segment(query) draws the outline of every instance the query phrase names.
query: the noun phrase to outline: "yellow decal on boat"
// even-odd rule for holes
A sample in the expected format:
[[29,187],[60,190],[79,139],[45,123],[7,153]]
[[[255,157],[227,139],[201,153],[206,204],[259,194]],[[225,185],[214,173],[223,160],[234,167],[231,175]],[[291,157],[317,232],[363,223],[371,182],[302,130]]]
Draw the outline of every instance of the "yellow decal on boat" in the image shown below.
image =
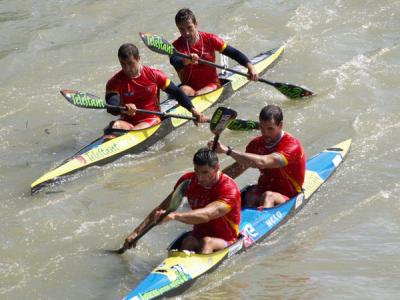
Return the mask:
[[[197,96],[192,99],[192,103],[198,111],[203,112],[210,107],[219,100],[222,93],[225,87],[221,87],[209,93]],[[188,116],[192,116],[191,113],[181,106],[177,107],[169,113],[184,115]],[[189,121],[188,120],[175,118],[171,118],[172,126],[177,127]]]
[[322,178],[316,172],[307,170],[305,176],[305,178],[303,186],[305,199],[308,199],[321,185],[324,182]]

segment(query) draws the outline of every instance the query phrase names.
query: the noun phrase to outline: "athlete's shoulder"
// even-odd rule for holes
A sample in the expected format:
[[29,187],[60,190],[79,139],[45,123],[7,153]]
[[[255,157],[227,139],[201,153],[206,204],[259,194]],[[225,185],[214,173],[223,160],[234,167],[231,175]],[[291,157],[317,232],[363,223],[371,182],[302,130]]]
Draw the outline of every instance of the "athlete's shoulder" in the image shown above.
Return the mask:
[[246,148],[248,148],[255,147],[260,145],[264,145],[263,137],[261,136],[257,136],[252,139],[251,139]]
[[301,143],[299,139],[295,137],[291,134],[285,131],[284,135],[281,141],[284,143],[290,144],[294,144],[300,147],[302,147]]
[[107,82],[107,87],[114,86],[119,84],[123,82],[124,78],[126,77],[121,69],[120,71],[114,74]]
[[199,34],[200,34],[202,38],[220,39],[223,39],[220,37],[216,34],[208,32],[200,31],[199,30]]
[[179,37],[171,43],[174,45],[172,46],[179,47],[183,45],[186,45],[184,38],[181,36]]
[[221,173],[220,185],[226,187],[237,189],[239,189],[238,185],[237,184],[234,179],[233,179],[229,176],[227,174]]
[[143,65],[142,68],[142,72],[145,73],[150,73],[148,72],[155,73],[160,73],[158,72],[164,73],[161,70],[154,67],[149,66],[145,65]]

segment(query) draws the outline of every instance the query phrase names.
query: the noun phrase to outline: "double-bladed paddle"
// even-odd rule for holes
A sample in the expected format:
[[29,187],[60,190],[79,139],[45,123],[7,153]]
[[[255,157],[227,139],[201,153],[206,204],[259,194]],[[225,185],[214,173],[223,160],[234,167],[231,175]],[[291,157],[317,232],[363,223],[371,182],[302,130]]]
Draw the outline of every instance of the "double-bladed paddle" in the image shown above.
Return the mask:
[[[75,106],[83,108],[96,109],[117,108],[122,110],[127,109],[123,106],[115,106],[107,104],[103,99],[95,95],[89,93],[81,92],[74,90],[61,90],[60,92],[65,98],[69,102]],[[249,131],[255,129],[259,129],[259,123],[251,120],[247,120],[235,119],[227,125],[227,129],[238,131]],[[137,112],[141,113],[158,115],[165,118],[167,117],[184,119],[191,120],[196,120],[196,118],[191,116],[187,116],[168,113],[148,110],[141,109],[137,109]]]
[[[175,47],[166,40],[160,36],[149,33],[139,33],[140,37],[148,48],[153,51],[157,53],[170,56],[174,55],[178,55],[183,58],[192,59],[192,57],[186,54],[180,52],[175,49]],[[275,82],[270,81],[265,79],[259,78],[258,81],[265,83],[274,87],[288,98],[294,99],[313,96],[315,93],[302,87],[287,83]],[[206,64],[218,68],[226,70],[230,72],[244,76],[249,78],[249,75],[245,73],[205,60],[199,58],[199,63]]]
[[236,118],[237,114],[237,112],[232,109],[224,107],[218,107],[214,113],[211,119],[210,124],[210,128],[211,132],[215,135],[212,147],[212,151],[215,151],[219,137],[222,132],[229,124],[231,122]]
[[136,244],[140,238],[141,238],[150,230],[155,226],[162,222],[163,219],[170,213],[178,209],[181,204],[184,197],[185,192],[191,180],[186,180],[181,183],[178,186],[172,194],[170,199],[169,206],[163,214],[156,221],[151,223],[144,229],[129,243],[125,242],[123,246],[116,250],[106,250],[107,253],[122,254]]

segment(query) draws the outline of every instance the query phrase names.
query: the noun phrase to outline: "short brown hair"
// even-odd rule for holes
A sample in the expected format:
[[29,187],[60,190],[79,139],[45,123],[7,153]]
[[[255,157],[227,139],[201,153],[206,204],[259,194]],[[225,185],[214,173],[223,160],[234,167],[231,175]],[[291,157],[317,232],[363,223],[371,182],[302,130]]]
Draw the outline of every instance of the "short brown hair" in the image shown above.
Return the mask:
[[136,59],[140,58],[139,57],[139,52],[138,48],[134,45],[130,43],[126,43],[121,45],[118,51],[118,57],[123,60],[125,60],[129,58],[129,57],[133,57]]
[[194,14],[191,10],[187,8],[183,8],[178,11],[175,17],[175,22],[177,26],[179,24],[185,22],[192,20],[193,24],[197,24],[196,18]]

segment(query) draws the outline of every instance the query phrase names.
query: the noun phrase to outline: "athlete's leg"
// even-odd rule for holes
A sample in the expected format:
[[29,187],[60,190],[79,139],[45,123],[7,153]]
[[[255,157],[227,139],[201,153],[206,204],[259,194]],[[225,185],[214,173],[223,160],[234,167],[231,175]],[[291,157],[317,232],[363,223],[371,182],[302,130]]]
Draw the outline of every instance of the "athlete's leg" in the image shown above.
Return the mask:
[[260,201],[262,200],[261,194],[262,196],[262,192],[260,192],[258,187],[256,186],[258,185],[253,185],[248,189],[244,195],[242,202],[242,206],[245,207],[257,207],[260,205]]
[[200,241],[196,238],[190,235],[186,237],[185,237],[182,242],[181,245],[180,250],[185,250],[198,252],[198,251],[200,248]]
[[264,201],[260,204],[264,206],[264,208],[270,208],[275,206],[286,202],[289,198],[286,196],[276,192],[267,191],[262,194],[262,201]]
[[159,123],[160,121],[161,120],[157,117],[158,118],[149,118],[142,121],[134,125],[130,123],[123,120],[116,120],[113,125],[112,127],[113,129],[132,130],[138,130],[147,128],[155,125]]
[[115,129],[128,130],[132,130],[134,129],[134,125],[131,124],[131,123],[121,120],[117,120],[113,122],[112,128]]
[[226,248],[229,244],[228,242],[224,240],[219,238],[211,237],[205,236],[207,237],[202,238],[202,243],[201,252],[199,253],[206,254],[212,253],[215,251],[217,251]]
[[187,85],[181,85],[180,88],[187,96],[195,96],[196,92],[193,88]]
[[205,94],[212,91],[217,89],[219,86],[215,83],[211,83],[209,84],[204,87],[200,89],[195,92],[195,95],[200,95]]

